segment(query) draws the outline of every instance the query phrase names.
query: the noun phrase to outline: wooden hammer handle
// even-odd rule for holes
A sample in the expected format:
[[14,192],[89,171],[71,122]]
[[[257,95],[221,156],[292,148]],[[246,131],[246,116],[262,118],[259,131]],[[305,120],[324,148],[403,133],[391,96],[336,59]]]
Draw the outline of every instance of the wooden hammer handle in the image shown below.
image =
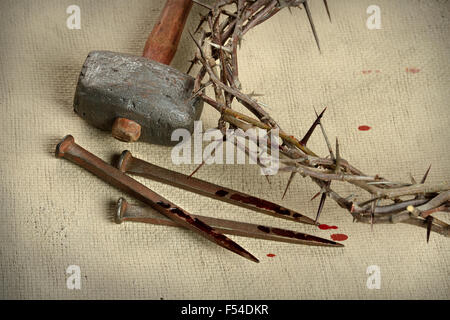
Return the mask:
[[143,56],[149,59],[168,65],[170,64],[176,52],[183,30],[185,24],[193,4],[193,0],[167,0],[166,4],[161,13],[159,19],[148,38],[144,50]]

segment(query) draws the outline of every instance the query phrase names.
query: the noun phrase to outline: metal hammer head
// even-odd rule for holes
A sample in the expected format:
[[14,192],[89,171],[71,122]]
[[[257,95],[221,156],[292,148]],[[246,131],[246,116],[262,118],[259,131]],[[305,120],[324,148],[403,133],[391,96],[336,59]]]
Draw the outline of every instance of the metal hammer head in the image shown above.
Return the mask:
[[194,121],[199,119],[204,104],[200,98],[191,98],[195,79],[169,66],[141,57],[125,54],[106,51],[92,51],[87,57],[80,74],[74,100],[74,111],[92,125],[103,130],[112,130],[116,119],[127,119],[140,125],[140,140],[152,143],[166,145],[173,145],[177,143],[170,140],[174,129],[183,128],[193,132]]

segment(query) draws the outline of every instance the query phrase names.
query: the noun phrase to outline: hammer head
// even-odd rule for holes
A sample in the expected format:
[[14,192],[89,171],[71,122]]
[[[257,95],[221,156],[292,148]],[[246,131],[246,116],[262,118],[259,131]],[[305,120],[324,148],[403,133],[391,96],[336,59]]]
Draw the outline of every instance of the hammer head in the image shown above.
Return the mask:
[[175,129],[182,128],[192,132],[194,127],[194,121],[199,119],[204,104],[200,98],[191,98],[195,79],[169,66],[142,57],[106,51],[92,51],[87,57],[80,74],[74,100],[74,111],[92,125],[103,130],[111,130],[116,119],[121,118],[132,120],[141,126],[141,133],[140,140],[161,145],[173,145],[178,142],[171,141],[171,134]]

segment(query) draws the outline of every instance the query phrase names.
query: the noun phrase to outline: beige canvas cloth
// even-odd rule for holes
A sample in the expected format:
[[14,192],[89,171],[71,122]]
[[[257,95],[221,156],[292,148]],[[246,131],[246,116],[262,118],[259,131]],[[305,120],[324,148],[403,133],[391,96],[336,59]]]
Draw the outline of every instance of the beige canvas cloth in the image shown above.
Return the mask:
[[[320,230],[315,227],[291,223],[201,197],[154,182],[138,179],[148,186],[193,213],[286,227],[328,238],[336,232],[349,235],[343,249],[301,246],[237,237],[233,238],[262,260],[257,265],[218,247],[191,232],[167,227],[127,223],[118,226],[112,222],[111,214],[120,192],[77,166],[52,156],[56,143],[66,134],[72,134],[78,143],[108,161],[126,148],[142,159],[188,174],[196,165],[174,166],[170,160],[171,149],[143,143],[125,144],[90,126],[72,112],[72,99],[81,66],[89,50],[102,49],[139,55],[164,1],[149,0],[9,1],[0,3],[0,102],[1,106],[0,169],[1,184],[0,245],[0,298],[55,298],[73,299],[89,298],[186,299],[338,299],[342,298],[383,299],[448,299],[450,295],[449,239],[433,233],[427,245],[425,230],[406,225],[375,225],[372,233],[368,225],[353,223],[350,214],[327,200],[320,222],[338,226],[338,230]],[[450,4],[445,1],[376,1],[381,10],[382,30],[367,30],[367,8],[373,1],[359,0],[329,1],[333,22],[329,22],[321,1],[312,1],[311,8],[323,51],[319,54],[304,10],[284,10],[246,35],[239,53],[240,77],[245,91],[265,94],[260,99],[286,131],[300,138],[314,120],[314,111],[328,106],[323,122],[332,142],[338,136],[344,157],[369,174],[379,174],[393,180],[408,181],[410,173],[419,179],[431,163],[430,184],[450,179],[450,89]],[[319,200],[309,201],[319,188],[308,179],[296,177],[284,201],[281,196],[289,175],[285,173],[272,177],[270,186],[255,165],[211,165],[199,170],[197,177],[272,200],[314,217]],[[185,31],[173,66],[185,72],[194,51],[194,44]],[[81,30],[71,30],[66,27],[66,8],[74,3],[81,8]],[[69,290],[66,285],[67,267],[77,264],[81,271],[81,290]],[[381,289],[367,289],[367,268],[371,265],[380,266]],[[217,126],[218,113],[206,105],[202,118],[205,128]],[[321,135],[318,131],[310,140],[310,148],[323,155],[328,151]],[[186,27],[193,31],[204,9],[195,6]],[[345,184],[336,183],[335,188],[344,195],[356,191]],[[358,131],[359,125],[369,125],[370,131]],[[448,214],[437,214],[443,220],[450,221]],[[407,72],[407,68],[420,69],[417,73]]]

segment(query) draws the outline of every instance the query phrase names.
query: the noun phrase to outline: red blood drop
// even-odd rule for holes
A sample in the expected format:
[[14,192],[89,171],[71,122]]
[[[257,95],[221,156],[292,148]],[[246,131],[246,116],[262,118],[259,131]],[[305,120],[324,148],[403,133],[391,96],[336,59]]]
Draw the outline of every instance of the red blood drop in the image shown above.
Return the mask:
[[268,256],[266,257],[274,257],[277,255],[270,253],[266,255]]
[[343,241],[348,239],[348,236],[344,234],[332,234],[331,237],[332,240],[337,241]]
[[371,129],[371,127],[366,125],[362,125],[357,128],[361,131],[367,131]]
[[420,69],[416,68],[406,68],[406,72],[412,73],[414,74],[420,72]]
[[330,226],[326,224],[321,224],[317,227],[319,227],[319,229],[323,230],[334,229],[338,229],[338,227],[336,226]]

